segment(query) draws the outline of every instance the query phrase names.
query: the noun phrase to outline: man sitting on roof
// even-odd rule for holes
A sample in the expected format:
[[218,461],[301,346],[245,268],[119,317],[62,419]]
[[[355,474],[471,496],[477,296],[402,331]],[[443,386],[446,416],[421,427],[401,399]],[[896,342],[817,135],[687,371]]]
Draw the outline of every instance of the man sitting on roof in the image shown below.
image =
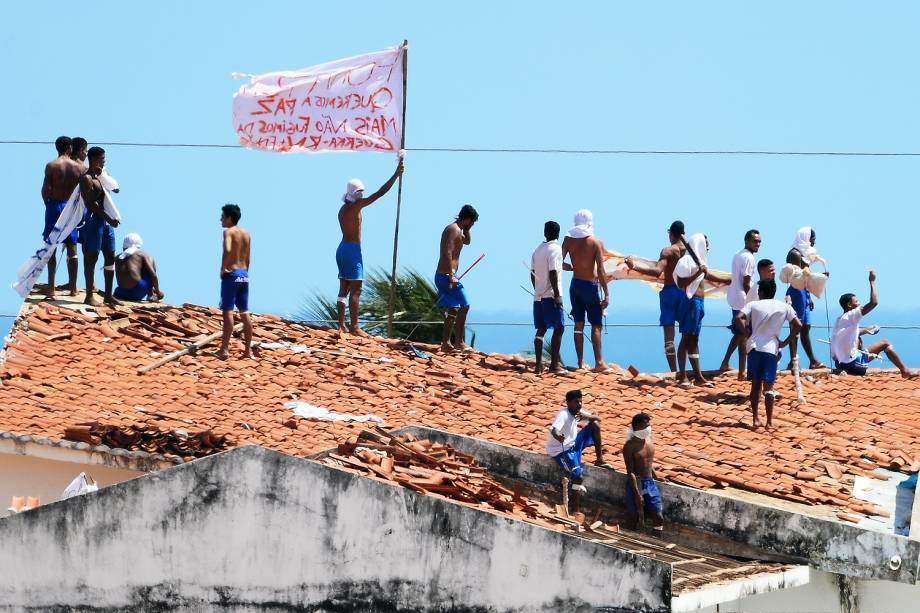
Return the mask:
[[645,514],[651,515],[653,519],[653,529],[663,530],[662,502],[653,465],[654,457],[654,447],[652,443],[650,417],[645,413],[638,413],[632,418],[631,425],[627,430],[626,441],[622,451],[627,472],[627,479],[624,499],[627,515],[634,519],[636,529],[645,526]]
[[[582,410],[582,391],[577,389],[566,393],[566,407],[559,410],[547,435],[546,453],[553,458],[573,481],[572,489],[583,494],[587,492],[583,482],[582,452],[590,445],[594,445],[597,467],[613,468],[603,460],[603,455],[600,428],[600,418]],[[579,432],[578,424],[583,417],[589,422]]]
[[867,375],[868,364],[883,352],[900,371],[902,376],[906,378],[916,377],[917,373],[907,369],[889,341],[884,340],[874,343],[864,351],[861,336],[865,334],[877,334],[878,326],[859,328],[860,320],[879,304],[875,284],[876,276],[874,270],[869,270],[870,298],[866,305],[860,306],[858,298],[852,292],[842,295],[839,301],[844,313],[835,321],[831,342],[836,371],[858,376]]
[[165,295],[159,288],[158,278],[154,258],[141,250],[143,242],[139,234],[130,233],[125,236],[123,243],[123,252],[117,256],[115,263],[115,271],[117,286],[113,294],[118,299],[138,302],[147,299],[154,302],[160,301]]

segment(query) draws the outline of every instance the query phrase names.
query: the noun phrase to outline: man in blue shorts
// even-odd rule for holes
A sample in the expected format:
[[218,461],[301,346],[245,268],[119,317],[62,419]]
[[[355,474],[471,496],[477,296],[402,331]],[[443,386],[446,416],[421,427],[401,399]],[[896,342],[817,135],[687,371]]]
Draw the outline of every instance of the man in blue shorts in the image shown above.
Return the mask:
[[[582,452],[593,444],[596,458],[595,465],[605,468],[612,468],[603,459],[603,454],[600,427],[600,418],[590,414],[582,409],[582,390],[576,389],[565,393],[566,406],[558,411],[547,435],[545,448],[548,455],[554,459],[572,481],[572,490],[585,494],[587,490],[583,483]],[[579,430],[578,425],[581,419],[587,419],[585,427]]]
[[[825,368],[826,366],[815,357],[810,339],[811,319],[811,312],[815,308],[809,291],[805,288],[797,289],[790,285],[786,293],[802,325],[801,335],[801,343],[810,362],[809,369]],[[814,246],[816,241],[816,234],[813,228],[805,226],[799,229],[796,234],[793,245],[787,255],[786,262],[794,265],[804,270],[809,268],[816,253]],[[792,361],[797,357],[797,340],[793,339],[790,345],[790,362],[787,369],[792,370]]]
[[141,250],[144,242],[138,233],[130,233],[125,236],[123,243],[123,252],[118,255],[115,262],[116,286],[113,294],[117,299],[138,302],[148,299],[152,302],[157,302],[163,299],[165,295],[159,288],[159,278],[157,274],[155,260],[151,255]]
[[[467,204],[462,207],[456,219],[443,230],[440,243],[440,255],[435,277],[435,286],[438,291],[437,306],[445,310],[445,321],[442,336],[441,351],[448,352],[456,350],[465,351],[469,349],[465,342],[465,323],[469,308],[469,302],[462,284],[455,276],[459,266],[459,257],[463,246],[471,244],[471,229],[478,219],[478,213],[472,205]],[[450,341],[453,333],[453,342]]]
[[628,268],[632,269],[644,274],[663,277],[663,287],[659,293],[660,311],[659,325],[663,328],[664,338],[664,352],[671,372],[676,372],[675,329],[679,308],[684,298],[684,292],[678,288],[673,277],[674,269],[677,263],[684,254],[683,239],[685,228],[683,221],[677,220],[670,225],[668,232],[670,245],[661,250],[660,257],[655,267],[648,267],[628,257],[625,262]]
[[532,254],[531,269],[531,280],[534,288],[533,317],[536,333],[534,339],[535,361],[535,374],[541,374],[543,369],[542,363],[544,342],[544,336],[549,328],[554,329],[551,341],[551,357],[550,372],[556,374],[569,374],[560,364],[560,348],[565,326],[564,319],[563,303],[560,291],[562,268],[562,251],[558,241],[560,226],[556,221],[546,221],[544,228],[545,242],[541,243]]
[[[400,158],[395,172],[377,191],[368,197],[364,197],[364,184],[358,179],[352,179],[347,183],[346,192],[342,197],[343,205],[339,208],[338,219],[342,235],[342,239],[336,251],[336,261],[338,270],[339,288],[337,300],[337,311],[340,334],[348,330],[357,334],[363,334],[358,325],[358,320],[363,279],[363,259],[361,247],[362,223],[362,210],[372,204],[388,192],[403,171],[403,164]],[[346,328],[345,321],[346,302],[348,303],[350,319],[350,328]]]
[[735,254],[732,261],[731,278],[731,283],[727,291],[727,301],[732,311],[731,323],[728,327],[733,334],[720,367],[720,372],[728,372],[730,368],[730,359],[735,350],[738,349],[738,381],[744,380],[746,364],[746,349],[743,341],[745,336],[744,331],[738,329],[735,323],[735,319],[738,313],[747,303],[757,300],[757,289],[753,280],[753,276],[756,268],[754,254],[758,251],[761,244],[761,236],[758,230],[750,229],[744,236],[744,248]]
[[653,528],[658,531],[663,530],[663,505],[653,465],[655,452],[652,437],[651,418],[645,413],[637,413],[632,419],[622,451],[627,472],[627,479],[624,495],[624,504],[627,515],[632,518],[636,529],[644,528],[646,515],[652,516]]
[[[763,392],[766,415],[766,428],[772,428],[772,419],[775,396],[773,391],[779,358],[778,351],[795,339],[801,328],[801,324],[793,308],[784,302],[775,299],[776,283],[773,279],[758,281],[758,300],[746,304],[737,312],[734,323],[746,338],[742,339],[747,349],[747,380],[751,381],[750,401],[754,428],[760,427],[758,411],[761,392]],[[783,326],[789,322],[789,335],[783,341],[779,339]]]
[[237,225],[241,216],[240,207],[234,203],[222,206],[221,224],[224,229],[222,260],[220,272],[221,284],[220,308],[222,312],[223,325],[221,349],[216,354],[219,359],[229,358],[229,345],[234,326],[233,310],[237,308],[243,326],[244,348],[242,359],[252,358],[252,343],[253,329],[248,307],[249,293],[249,278],[251,235],[246,231]]
[[[44,241],[49,243],[49,238],[68,200],[79,183],[84,171],[83,166],[70,158],[73,143],[69,137],[61,136],[54,141],[58,157],[46,165],[41,193],[44,204],[44,223],[42,235]],[[67,288],[70,295],[74,297],[77,293],[76,279],[78,271],[77,240],[77,231],[75,230],[63,239],[67,255],[68,284]],[[48,285],[45,296],[52,299],[56,296],[55,278],[57,261],[56,256],[56,245],[52,245],[53,250],[48,263]]]
[[[608,373],[612,372],[603,360],[601,343],[603,326],[603,314],[609,303],[609,292],[603,260],[604,248],[602,241],[594,236],[593,215],[590,210],[583,209],[576,212],[574,220],[575,224],[567,233],[562,246],[563,257],[570,256],[571,264],[564,264],[563,269],[573,271],[573,278],[570,285],[571,314],[574,321],[574,337],[578,369],[585,369],[583,333],[586,319],[592,326],[591,339],[595,362],[594,372]],[[599,289],[603,290],[603,300],[599,296]]]
[[103,148],[94,146],[89,149],[88,154],[89,168],[80,181],[81,196],[86,207],[86,213],[79,237],[84,256],[84,272],[86,284],[86,294],[84,302],[90,305],[98,305],[95,295],[94,273],[100,250],[104,257],[104,303],[111,305],[120,304],[113,294],[115,270],[115,241],[114,228],[119,225],[118,220],[111,218],[104,210],[105,191],[100,178],[106,160]]

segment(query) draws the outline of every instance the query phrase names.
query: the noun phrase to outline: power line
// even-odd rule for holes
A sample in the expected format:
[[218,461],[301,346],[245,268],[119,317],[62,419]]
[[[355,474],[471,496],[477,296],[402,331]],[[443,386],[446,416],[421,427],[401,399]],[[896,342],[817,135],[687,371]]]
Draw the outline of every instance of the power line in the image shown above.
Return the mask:
[[[406,147],[407,151],[434,153],[481,153],[504,154],[551,154],[574,155],[640,155],[721,156],[779,156],[812,157],[920,157],[920,152],[822,151],[747,150],[694,150],[662,149],[594,149],[544,148],[500,148],[470,147]],[[205,143],[165,143],[112,141],[94,143],[102,146],[125,147],[159,148],[245,149],[237,144]],[[53,141],[25,140],[0,140],[0,145],[54,145]]]

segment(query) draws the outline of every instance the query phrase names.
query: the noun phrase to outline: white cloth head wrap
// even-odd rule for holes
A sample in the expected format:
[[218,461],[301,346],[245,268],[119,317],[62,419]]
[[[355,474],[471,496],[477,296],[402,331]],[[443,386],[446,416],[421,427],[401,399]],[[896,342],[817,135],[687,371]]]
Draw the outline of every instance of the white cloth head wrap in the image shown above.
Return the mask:
[[136,233],[129,233],[124,237],[123,244],[123,252],[118,255],[118,259],[124,259],[138,252],[143,244],[141,236]]
[[816,250],[811,244],[811,237],[812,227],[806,226],[799,229],[796,233],[792,248],[795,249],[801,253],[805,262],[810,264],[814,259],[817,254]]
[[644,429],[636,431],[630,425],[626,430],[626,440],[627,442],[634,437],[644,440],[650,440],[652,436],[652,426],[650,425]]
[[[678,281],[678,277],[688,278],[693,276],[699,271],[699,267],[688,252],[679,260],[674,270],[673,277],[676,284]],[[705,235],[701,233],[697,233],[690,236],[687,242],[690,248],[702,265],[707,265],[708,251],[706,245],[706,240]],[[699,286],[703,280],[702,276],[695,279],[686,287],[685,291],[688,298],[692,298]]]
[[347,182],[346,192],[342,197],[343,202],[352,203],[357,200],[356,193],[365,189],[363,182],[359,179],[352,179]]
[[582,209],[577,211],[574,217],[574,226],[567,233],[567,237],[578,238],[582,238],[589,237],[594,235],[593,220],[593,215],[591,211],[587,209]]

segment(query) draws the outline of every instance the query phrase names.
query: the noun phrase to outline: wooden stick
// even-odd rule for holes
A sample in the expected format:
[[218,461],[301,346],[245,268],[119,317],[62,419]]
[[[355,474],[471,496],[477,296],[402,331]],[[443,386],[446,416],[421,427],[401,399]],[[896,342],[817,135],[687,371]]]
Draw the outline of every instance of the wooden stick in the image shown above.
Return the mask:
[[[180,350],[171,353],[148,365],[138,368],[138,374],[145,374],[151,370],[170,362],[182,356],[195,351],[221,337],[224,331],[218,331]],[[233,332],[242,331],[243,323],[234,325]]]
[[[400,175],[398,182],[396,215],[395,219],[394,240],[391,275],[391,280],[388,300],[386,336],[392,338],[396,282],[398,242],[403,177]],[[402,105],[402,127],[399,162],[402,162],[402,153],[405,149],[406,110],[407,70],[407,63],[408,41],[404,39],[402,53],[403,94]]]
[[485,254],[482,254],[471,265],[460,275],[457,278],[458,281],[462,279],[467,273],[485,257]]

